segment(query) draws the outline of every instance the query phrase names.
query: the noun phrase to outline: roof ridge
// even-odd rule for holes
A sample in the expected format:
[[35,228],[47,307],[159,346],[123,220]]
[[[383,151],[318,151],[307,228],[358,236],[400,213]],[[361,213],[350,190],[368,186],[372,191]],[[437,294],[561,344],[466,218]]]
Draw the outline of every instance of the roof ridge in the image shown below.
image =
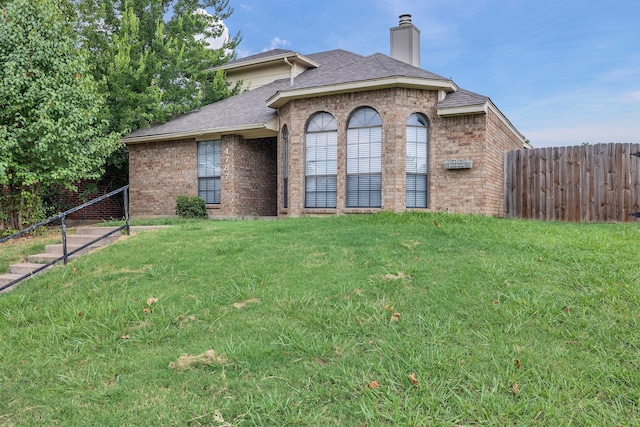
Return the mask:
[[382,58],[386,58],[387,56],[379,52],[370,55],[366,58],[371,58],[377,61],[387,72],[391,72],[390,68],[386,65]]
[[344,49],[338,48],[336,49],[331,49],[323,51],[315,52],[306,55],[306,56],[315,55],[319,55],[331,52],[343,52],[351,55],[354,56],[364,57],[364,56],[357,53],[346,50]]
[[[314,76],[311,78],[316,78],[324,76],[336,70],[342,69],[364,60],[369,57],[360,56],[350,61],[342,63],[338,66],[329,67],[324,64],[320,63],[320,67],[314,69]],[[332,52],[339,51],[347,53],[352,53],[342,49],[335,49],[319,53]],[[304,81],[304,77],[307,70],[298,76]],[[324,69],[323,70],[323,66],[327,67],[329,68]]]

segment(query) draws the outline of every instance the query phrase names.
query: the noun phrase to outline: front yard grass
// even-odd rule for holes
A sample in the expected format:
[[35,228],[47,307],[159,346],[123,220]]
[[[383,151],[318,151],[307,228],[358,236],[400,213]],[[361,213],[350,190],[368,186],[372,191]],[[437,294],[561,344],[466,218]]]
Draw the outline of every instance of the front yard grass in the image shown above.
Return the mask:
[[640,267],[640,229],[637,224],[575,224],[531,222],[446,214],[384,214],[258,221],[192,221],[148,233],[139,233],[26,282],[0,298],[0,425],[131,425],[296,426],[551,425],[640,425]]

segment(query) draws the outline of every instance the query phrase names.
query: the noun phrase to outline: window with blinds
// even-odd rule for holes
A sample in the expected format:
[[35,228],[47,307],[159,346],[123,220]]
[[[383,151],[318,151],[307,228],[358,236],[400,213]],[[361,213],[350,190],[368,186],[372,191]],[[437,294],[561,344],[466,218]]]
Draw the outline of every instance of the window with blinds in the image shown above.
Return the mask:
[[220,204],[221,190],[220,180],[221,172],[220,162],[221,156],[221,140],[213,140],[211,141],[204,141],[198,142],[198,195],[208,204]]
[[305,149],[305,207],[310,208],[336,208],[337,182],[337,122],[331,114],[324,112],[313,115],[308,124],[305,135],[306,140]]
[[425,116],[415,113],[408,118],[406,130],[406,208],[428,208],[428,122]]
[[358,110],[350,118],[347,131],[347,174],[346,207],[381,207],[381,181],[382,159],[382,122],[379,114],[371,108],[366,107]]

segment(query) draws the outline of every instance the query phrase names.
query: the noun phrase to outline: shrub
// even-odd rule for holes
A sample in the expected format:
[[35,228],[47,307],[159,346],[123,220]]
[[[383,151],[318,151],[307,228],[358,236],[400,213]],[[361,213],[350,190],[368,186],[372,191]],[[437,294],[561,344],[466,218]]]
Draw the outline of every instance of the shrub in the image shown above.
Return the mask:
[[202,198],[195,196],[179,195],[176,200],[176,214],[184,218],[202,218],[207,216],[205,202]]

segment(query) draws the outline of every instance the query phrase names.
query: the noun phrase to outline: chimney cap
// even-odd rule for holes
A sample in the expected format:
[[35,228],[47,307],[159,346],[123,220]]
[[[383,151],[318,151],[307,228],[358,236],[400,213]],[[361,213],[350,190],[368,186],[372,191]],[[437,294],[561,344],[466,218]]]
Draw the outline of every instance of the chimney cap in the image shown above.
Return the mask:
[[410,14],[403,14],[399,16],[399,25],[402,26],[408,25],[412,25],[412,21],[411,19],[412,15]]

